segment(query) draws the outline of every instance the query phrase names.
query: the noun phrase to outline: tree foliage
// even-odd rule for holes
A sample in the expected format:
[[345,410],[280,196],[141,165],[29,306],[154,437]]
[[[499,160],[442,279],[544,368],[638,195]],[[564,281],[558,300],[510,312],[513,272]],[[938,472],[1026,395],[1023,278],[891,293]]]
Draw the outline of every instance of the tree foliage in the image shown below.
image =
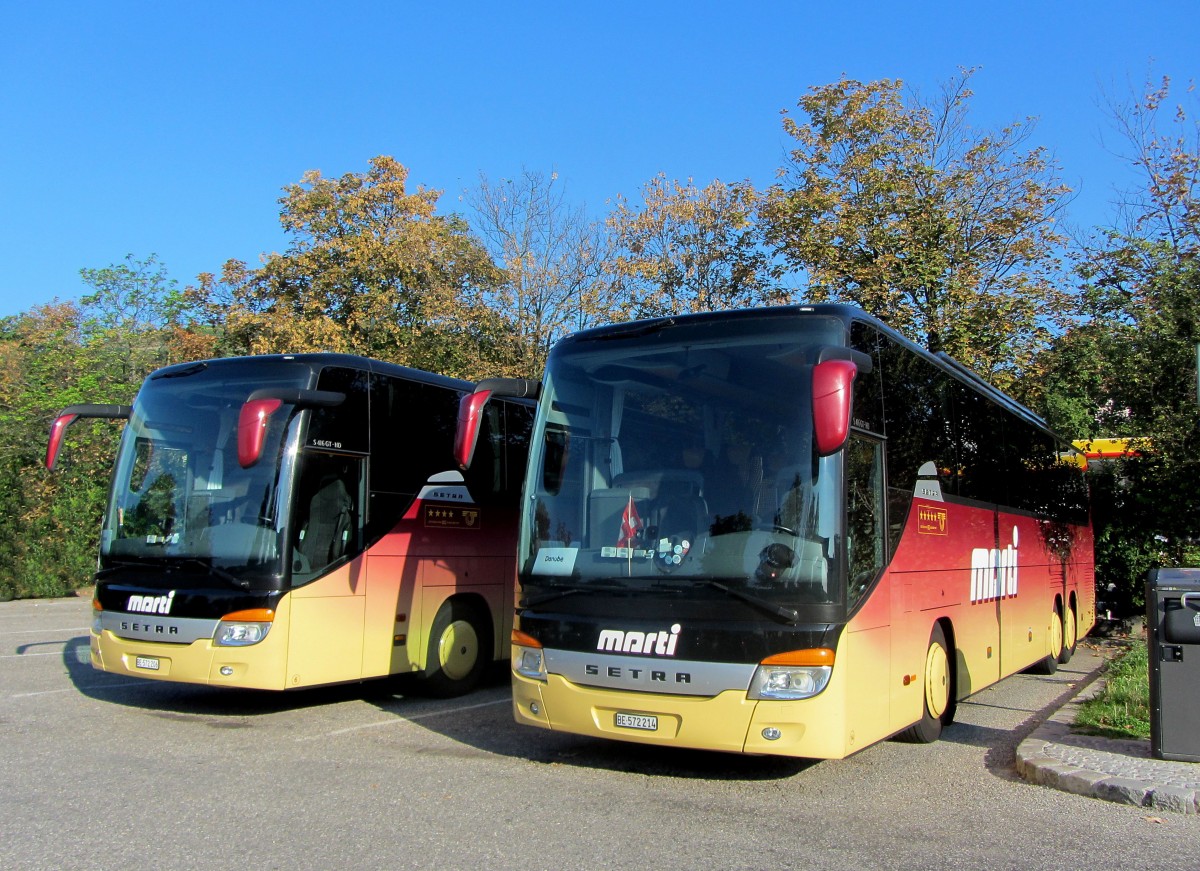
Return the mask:
[[314,170],[283,189],[279,203],[287,250],[264,256],[256,267],[233,259],[181,292],[154,255],[80,273],[90,291],[79,304],[51,305],[0,321],[0,570],[0,595],[54,595],[88,581],[118,426],[100,421],[77,424],[55,476],[41,469],[48,421],[66,404],[100,401],[129,403],[147,372],[169,362],[235,354],[329,350],[356,353],[462,377],[537,374],[553,341],[572,330],[619,319],[787,302],[783,281],[804,279],[806,300],[842,300],[859,304],[934,350],[944,350],[1045,411],[1055,427],[1071,435],[1140,436],[1143,455],[1098,481],[1098,576],[1118,582],[1130,606],[1147,567],[1196,557],[1197,477],[1196,345],[1200,340],[1200,214],[1195,197],[1200,158],[1195,112],[1173,104],[1166,79],[1112,112],[1138,183],[1125,193],[1118,220],[1072,253],[1077,305],[1070,307],[1057,220],[1069,196],[1028,120],[989,133],[968,125],[971,71],[963,71],[931,102],[906,92],[899,81],[862,83],[846,79],[809,90],[782,123],[794,144],[777,182],[763,194],[747,183],[675,181],[658,174],[643,187],[637,205],[619,197],[604,221],[592,222],[568,202],[557,175],[525,171],[519,178],[481,181],[464,195],[466,214],[440,213],[441,192],[409,184],[409,170],[391,157],[374,157],[365,172],[326,177]]
[[503,269],[502,278],[484,295],[489,309],[513,330],[513,340],[503,348],[507,353],[497,373],[537,378],[553,343],[571,332],[610,320],[614,310],[611,285],[603,276],[608,244],[602,228],[588,221],[584,208],[570,205],[557,175],[526,170],[517,178],[492,181],[481,175],[478,185],[466,194],[476,229],[494,262]]
[[641,208],[635,208],[620,197],[607,222],[617,251],[611,268],[628,317],[642,317],[746,307],[787,301],[785,293],[775,288],[772,258],[762,245],[757,220],[758,194],[749,183],[727,184],[716,179],[701,189],[692,181],[670,181],[661,173],[643,187]]
[[1054,255],[1062,240],[1055,223],[1068,194],[1044,148],[1025,149],[1034,127],[1029,119],[993,132],[978,131],[968,125],[970,70],[946,84],[937,100],[926,102],[904,93],[901,81],[858,82],[850,79],[811,89],[799,102],[800,118],[785,113],[783,126],[796,143],[777,183],[768,191],[764,217],[766,236],[792,268],[807,275],[810,298],[854,302],[935,351],[945,351],[1003,387],[1011,386],[1019,373],[1029,371],[1068,304],[1056,281],[1059,265]]
[[420,187],[408,190],[408,170],[390,156],[371,159],[369,171],[328,179],[316,171],[307,172],[300,183],[285,186],[279,221],[292,241],[285,253],[269,255],[256,270],[236,261],[226,264],[220,282],[208,274],[189,293],[206,313],[225,305],[225,345],[260,353],[319,350],[355,353],[454,375],[467,374],[500,355],[500,348],[511,339],[511,327],[484,305],[484,293],[500,280],[500,273],[461,218],[434,214],[441,192]]
[[1127,608],[1140,602],[1143,575],[1152,566],[1196,564],[1200,509],[1196,483],[1200,478],[1200,410],[1197,406],[1197,353],[1200,346],[1200,208],[1197,197],[1200,140],[1196,117],[1184,104],[1165,109],[1171,86],[1167,80],[1147,88],[1143,96],[1114,108],[1114,122],[1127,144],[1127,158],[1141,181],[1124,195],[1116,227],[1099,232],[1078,254],[1076,267],[1081,286],[1079,325],[1063,334],[1047,357],[1047,409],[1055,425],[1083,435],[1136,437],[1140,455],[1120,462],[1098,486],[1108,498],[1099,502],[1097,566],[1102,581],[1115,583]]
[[159,366],[194,358],[208,345],[205,335],[194,331],[185,299],[155,254],[140,260],[129,254],[123,263],[80,271],[82,282],[92,289],[80,302],[39,307],[0,323],[0,548],[0,595],[41,596],[60,594],[87,583],[94,568],[100,520],[120,428],[112,422],[80,421],[70,430],[70,445],[53,476],[43,469],[48,425],[65,406],[88,402],[131,403],[144,377]]

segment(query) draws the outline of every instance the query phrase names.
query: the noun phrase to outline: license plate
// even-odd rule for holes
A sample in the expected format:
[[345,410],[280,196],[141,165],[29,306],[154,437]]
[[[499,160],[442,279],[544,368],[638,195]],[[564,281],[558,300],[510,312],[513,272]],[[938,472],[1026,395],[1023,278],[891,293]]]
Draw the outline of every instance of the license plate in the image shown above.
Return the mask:
[[649,731],[656,731],[658,728],[658,717],[625,713],[615,713],[615,725],[619,727]]
[[135,662],[135,666],[140,669],[159,670],[160,666],[160,661],[158,658],[144,657],[136,657]]

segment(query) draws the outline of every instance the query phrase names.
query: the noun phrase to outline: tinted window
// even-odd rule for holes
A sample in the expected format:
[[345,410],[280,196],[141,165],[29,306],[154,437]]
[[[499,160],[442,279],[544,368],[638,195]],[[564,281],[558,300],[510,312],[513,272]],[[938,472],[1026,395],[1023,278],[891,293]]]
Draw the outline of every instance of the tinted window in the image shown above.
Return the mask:
[[370,449],[367,425],[370,387],[370,374],[366,371],[341,368],[325,368],[318,378],[318,390],[342,393],[346,399],[337,406],[313,409],[305,442],[306,447],[313,447],[328,450],[366,454]]
[[368,540],[375,540],[390,530],[401,517],[432,474],[457,468],[451,454],[460,392],[451,389],[384,375],[376,375],[372,401],[370,430],[372,452],[370,466]]

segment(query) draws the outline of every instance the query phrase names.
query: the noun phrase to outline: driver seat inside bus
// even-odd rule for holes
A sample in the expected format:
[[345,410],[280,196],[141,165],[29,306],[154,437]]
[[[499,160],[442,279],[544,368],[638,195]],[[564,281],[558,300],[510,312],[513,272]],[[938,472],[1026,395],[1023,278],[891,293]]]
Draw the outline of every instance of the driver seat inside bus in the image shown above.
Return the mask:
[[308,565],[303,571],[315,571],[338,560],[346,552],[352,523],[352,503],[345,485],[340,477],[328,473],[322,479],[310,502],[307,516],[301,526],[296,549]]

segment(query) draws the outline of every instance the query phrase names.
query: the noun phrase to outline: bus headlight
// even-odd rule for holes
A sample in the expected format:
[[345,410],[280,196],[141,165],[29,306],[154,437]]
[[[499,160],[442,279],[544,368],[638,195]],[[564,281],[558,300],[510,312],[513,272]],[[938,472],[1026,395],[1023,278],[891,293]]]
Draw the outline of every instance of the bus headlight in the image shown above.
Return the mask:
[[794,651],[769,657],[759,664],[750,683],[748,698],[758,700],[794,700],[810,698],[822,692],[828,684],[832,673],[834,654],[832,650],[822,648]]
[[541,643],[527,634],[514,629],[512,633],[513,650],[512,655],[512,667],[515,673],[534,680],[545,681],[547,677],[544,654]]
[[213,641],[215,646],[249,646],[261,642],[267,635],[273,623],[274,612],[268,609],[254,609],[232,613],[224,616],[215,631]]

